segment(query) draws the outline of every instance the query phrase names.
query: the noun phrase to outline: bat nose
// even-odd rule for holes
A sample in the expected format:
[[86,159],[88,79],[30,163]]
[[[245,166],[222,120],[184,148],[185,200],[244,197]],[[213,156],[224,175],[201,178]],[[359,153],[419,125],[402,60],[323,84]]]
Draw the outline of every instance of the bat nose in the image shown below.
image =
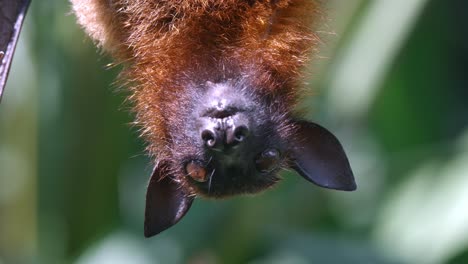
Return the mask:
[[228,117],[221,119],[211,119],[207,122],[206,122],[204,127],[202,128],[201,137],[206,147],[211,149],[218,150],[228,149],[238,145],[246,140],[249,134],[249,130],[248,123],[242,118]]
[[236,128],[231,127],[225,130],[225,144],[228,146],[234,146],[244,141],[247,136],[249,131],[246,125],[240,125],[242,126],[234,127]]

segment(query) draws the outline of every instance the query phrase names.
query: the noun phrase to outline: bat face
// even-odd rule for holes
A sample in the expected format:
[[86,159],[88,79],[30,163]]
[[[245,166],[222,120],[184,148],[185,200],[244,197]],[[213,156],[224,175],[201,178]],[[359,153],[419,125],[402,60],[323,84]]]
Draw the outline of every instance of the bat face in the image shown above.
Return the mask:
[[[264,99],[250,83],[244,80],[239,80],[228,80],[216,83],[208,82],[194,90],[199,94],[193,96],[194,110],[183,124],[183,129],[172,133],[175,137],[174,144],[175,159],[181,168],[182,179],[195,193],[211,197],[220,197],[243,193],[254,193],[269,187],[277,181],[277,172],[281,167],[286,165],[286,158],[287,149],[283,139],[289,133],[288,128],[292,128],[284,117],[286,113],[271,100]],[[181,137],[176,135],[182,131]]]
[[341,145],[334,135],[324,128],[314,123],[295,119],[281,94],[272,93],[271,90],[258,88],[249,78],[241,77],[236,79],[230,78],[216,82],[209,81],[199,84],[190,84],[188,90],[185,103],[176,109],[178,120],[172,120],[168,126],[171,137],[167,147],[171,149],[171,156],[158,162],[153,172],[147,192],[145,219],[145,237],[153,236],[175,224],[186,214],[196,196],[215,198],[225,197],[239,194],[260,192],[276,183],[279,179],[277,175],[281,169],[292,169],[298,172],[304,179],[322,187],[350,191],[357,187],[347,158]]

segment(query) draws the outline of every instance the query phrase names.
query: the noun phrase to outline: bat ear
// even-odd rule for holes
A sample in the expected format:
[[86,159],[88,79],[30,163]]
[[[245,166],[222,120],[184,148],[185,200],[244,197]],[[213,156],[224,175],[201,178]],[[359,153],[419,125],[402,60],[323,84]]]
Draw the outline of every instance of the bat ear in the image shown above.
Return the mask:
[[338,140],[331,132],[317,124],[303,121],[294,122],[298,128],[295,135],[292,140],[292,168],[296,170],[299,174],[307,180],[319,186],[327,188],[348,191],[352,191],[356,189],[356,185],[352,171],[348,160],[343,148]]
[[167,167],[165,162],[159,162],[154,169],[147,188],[144,227],[144,233],[145,237],[151,237],[161,232],[177,223],[188,211],[195,197],[188,195],[180,185],[180,184],[172,179],[171,175],[167,175]]

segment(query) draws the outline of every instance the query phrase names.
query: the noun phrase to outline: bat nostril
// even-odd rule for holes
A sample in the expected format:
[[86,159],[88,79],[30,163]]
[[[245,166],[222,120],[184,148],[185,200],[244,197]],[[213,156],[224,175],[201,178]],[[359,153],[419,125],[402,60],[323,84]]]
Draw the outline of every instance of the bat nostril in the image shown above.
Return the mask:
[[248,136],[249,130],[248,130],[247,126],[239,126],[241,127],[237,127],[234,131],[234,138],[237,142],[241,142]]
[[205,145],[211,148],[213,148],[216,144],[216,135],[214,131],[207,129],[206,129],[202,131],[201,136],[203,140],[205,143]]
[[229,128],[226,132],[226,142],[225,142],[227,146],[235,146],[245,140],[245,139],[248,135],[248,128],[244,125],[240,126],[235,128],[236,129]]

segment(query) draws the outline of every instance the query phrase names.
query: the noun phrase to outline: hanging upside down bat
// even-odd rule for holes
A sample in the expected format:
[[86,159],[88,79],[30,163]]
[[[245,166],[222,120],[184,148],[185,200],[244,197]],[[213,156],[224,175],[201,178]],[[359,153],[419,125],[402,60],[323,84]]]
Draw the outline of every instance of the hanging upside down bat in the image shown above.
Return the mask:
[[196,197],[221,198],[241,194],[257,193],[270,187],[279,181],[278,173],[281,169],[292,168],[305,179],[321,187],[349,191],[356,189],[354,177],[344,150],[334,135],[319,125],[302,119],[295,109],[303,90],[301,86],[301,71],[307,62],[318,41],[310,26],[321,17],[317,3],[312,0],[193,0],[189,1],[171,0],[71,0],[78,22],[96,43],[124,67],[121,77],[131,91],[130,99],[142,137],[146,140],[148,153],[154,162],[154,168],[147,189],[144,230],[146,238],[155,235],[177,223],[187,212]]

